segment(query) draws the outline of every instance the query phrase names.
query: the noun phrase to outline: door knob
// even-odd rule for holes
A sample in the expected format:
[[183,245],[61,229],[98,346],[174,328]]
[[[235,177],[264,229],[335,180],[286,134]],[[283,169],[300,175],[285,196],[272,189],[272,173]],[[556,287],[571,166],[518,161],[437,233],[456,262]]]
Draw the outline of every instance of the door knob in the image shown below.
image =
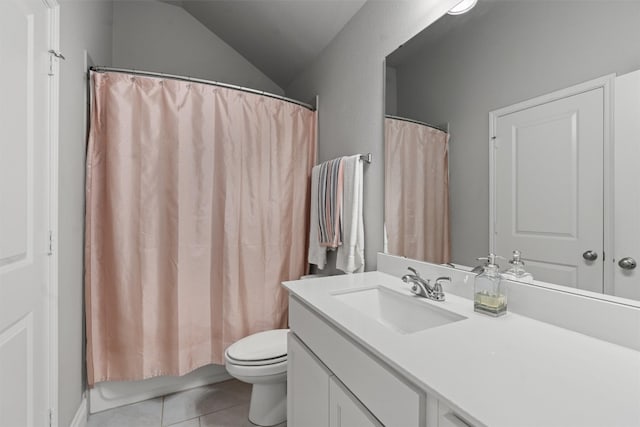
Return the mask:
[[585,260],[590,261],[594,261],[598,258],[598,254],[595,252],[591,250],[587,250],[582,255]]
[[630,257],[626,257],[621,259],[618,263],[619,267],[625,270],[632,270],[636,268],[637,264],[635,260]]

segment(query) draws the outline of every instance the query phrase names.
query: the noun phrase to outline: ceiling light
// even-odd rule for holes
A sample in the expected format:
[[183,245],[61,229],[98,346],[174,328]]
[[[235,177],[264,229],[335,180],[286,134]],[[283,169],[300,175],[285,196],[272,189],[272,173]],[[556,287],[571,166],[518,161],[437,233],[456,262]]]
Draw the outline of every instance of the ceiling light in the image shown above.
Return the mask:
[[450,15],[458,15],[463,14],[471,10],[476,4],[478,0],[463,0],[460,2],[452,8],[447,12]]

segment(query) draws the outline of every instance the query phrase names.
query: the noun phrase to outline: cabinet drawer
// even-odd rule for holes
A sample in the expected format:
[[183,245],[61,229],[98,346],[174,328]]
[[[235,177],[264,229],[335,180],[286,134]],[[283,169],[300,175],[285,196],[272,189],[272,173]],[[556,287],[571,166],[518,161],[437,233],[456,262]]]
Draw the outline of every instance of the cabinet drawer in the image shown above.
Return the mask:
[[343,335],[294,297],[289,298],[289,320],[291,328],[295,333],[363,404],[383,425],[408,427],[425,425],[425,396],[408,385],[362,349],[355,343]]

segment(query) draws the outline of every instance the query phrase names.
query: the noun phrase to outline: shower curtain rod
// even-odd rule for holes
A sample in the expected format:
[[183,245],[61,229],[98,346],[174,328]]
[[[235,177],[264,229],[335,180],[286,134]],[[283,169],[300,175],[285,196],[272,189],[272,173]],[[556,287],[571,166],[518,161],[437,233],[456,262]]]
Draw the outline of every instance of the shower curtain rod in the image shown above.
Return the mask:
[[448,129],[443,129],[437,126],[432,125],[425,122],[423,122],[416,120],[397,116],[389,115],[385,115],[386,118],[390,118],[392,119],[404,121],[422,125],[438,130],[444,132],[448,134],[449,133]]
[[316,109],[311,105],[300,101],[274,94],[258,90],[230,84],[220,82],[201,79],[184,76],[155,72],[131,69],[120,68],[101,66],[91,66],[88,70],[98,72],[113,72],[133,74],[143,76],[167,78],[172,79],[199,83],[227,88],[234,89],[246,92],[265,96],[285,101],[304,107],[312,111]]

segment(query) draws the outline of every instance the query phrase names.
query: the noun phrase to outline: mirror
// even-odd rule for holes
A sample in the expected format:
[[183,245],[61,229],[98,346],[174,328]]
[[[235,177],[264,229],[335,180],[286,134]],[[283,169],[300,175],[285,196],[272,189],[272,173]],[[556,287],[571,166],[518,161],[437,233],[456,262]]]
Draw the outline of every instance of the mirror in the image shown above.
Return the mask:
[[[389,229],[399,208],[398,189],[389,188],[390,178],[421,167],[390,159],[388,146],[385,161],[385,219],[389,253],[438,263],[447,262],[470,267],[478,265],[477,257],[486,256],[492,246],[490,233],[498,213],[490,221],[490,213],[496,209],[489,199],[504,200],[504,187],[490,185],[490,175],[500,174],[489,166],[496,156],[491,140],[490,128],[512,106],[511,113],[528,101],[610,75],[615,74],[598,92],[605,101],[602,129],[594,128],[587,132],[604,134],[597,181],[604,184],[595,197],[601,199],[603,216],[593,219],[597,209],[584,213],[594,225],[587,228],[605,238],[597,247],[575,248],[575,263],[586,268],[580,276],[560,261],[555,264],[558,270],[565,268],[566,284],[557,279],[554,283],[577,287],[590,275],[596,277],[597,286],[589,290],[640,300],[640,269],[625,269],[620,265],[626,257],[640,261],[640,243],[623,253],[616,245],[621,230],[633,234],[633,242],[640,242],[640,210],[635,217],[624,214],[640,206],[637,184],[624,186],[623,181],[640,182],[634,171],[627,171],[628,180],[620,179],[619,172],[632,155],[637,155],[635,170],[640,159],[640,150],[633,147],[622,156],[622,134],[632,132],[635,121],[640,122],[640,114],[630,121],[629,129],[612,131],[621,122],[622,106],[617,104],[621,96],[610,97],[619,86],[618,77],[630,76],[640,68],[640,2],[616,1],[544,1],[480,0],[475,8],[463,15],[446,15],[386,57],[386,114],[427,124],[430,133],[448,138],[448,149],[440,155],[439,166],[425,166],[432,174],[427,180],[435,182],[448,193],[448,213],[435,213],[437,217],[447,216],[426,241],[436,241],[440,255],[418,256],[396,252]],[[522,203],[555,200],[544,196],[554,183],[560,187],[575,177],[556,176],[554,168],[556,156],[551,138],[541,138],[547,145],[523,147],[517,154],[523,162],[538,162],[526,178],[512,177],[525,201],[514,206],[530,206]],[[540,260],[527,255],[526,249],[512,246],[497,253],[508,258],[514,249],[520,250],[535,279],[547,281],[539,269]],[[561,196],[553,203],[542,203],[526,210],[532,218],[557,211],[565,199]],[[430,221],[419,218],[420,212],[403,213],[412,220],[401,225],[405,234],[422,235],[423,231],[412,228]],[[422,202],[427,207],[443,203],[439,191]],[[556,231],[532,227],[529,234],[552,234]],[[417,190],[401,191],[404,202],[416,196]],[[583,257],[590,249],[600,256],[595,261]],[[589,171],[593,166],[576,163],[576,170]],[[547,219],[555,228],[560,221],[549,214]],[[583,235],[587,227],[581,223],[574,234]],[[404,176],[404,181],[422,179],[415,175]],[[450,239],[442,230],[448,220]],[[628,198],[627,207],[617,204]],[[501,136],[498,149],[506,144]],[[568,233],[565,241],[576,237]],[[636,97],[640,100],[640,85]]]

